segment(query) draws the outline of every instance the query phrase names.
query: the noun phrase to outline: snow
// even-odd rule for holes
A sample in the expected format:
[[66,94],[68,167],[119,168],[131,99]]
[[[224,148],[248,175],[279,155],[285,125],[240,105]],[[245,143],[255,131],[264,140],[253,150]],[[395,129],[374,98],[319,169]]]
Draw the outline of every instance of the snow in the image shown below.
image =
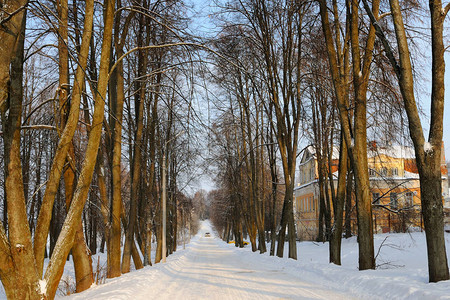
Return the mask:
[[326,286],[322,286],[320,282],[308,281],[293,273],[285,270],[285,265],[279,261],[287,261],[259,255],[248,251],[248,249],[237,249],[233,245],[225,243],[217,238],[204,236],[206,232],[212,232],[208,222],[204,222],[198,236],[191,241],[184,251],[180,249],[174,254],[168,257],[166,264],[158,264],[122,276],[118,279],[109,281],[105,284],[98,286],[79,294],[70,296],[69,299],[148,299],[150,295],[157,295],[158,299],[272,299],[276,298],[315,299],[353,299],[353,297],[339,290],[333,290]]
[[425,153],[429,153],[432,152],[433,148],[432,150],[432,146],[431,143],[427,142],[425,142],[424,145],[424,149]]
[[44,295],[45,293],[46,295],[47,289],[47,285],[45,280],[39,280],[40,292],[40,293]]
[[[376,270],[358,271],[358,250],[356,237],[342,240],[342,267],[328,263],[328,243],[298,242],[298,260],[274,257],[265,254],[253,253],[248,245],[244,249],[237,248],[232,244],[227,244],[215,236],[208,221],[202,223],[202,227],[199,233],[183,251],[181,245],[177,252],[167,258],[167,263],[161,263],[111,279],[84,292],[66,297],[58,296],[58,299],[148,299],[156,296],[160,299],[275,299],[279,298],[296,299],[450,299],[450,281],[443,281],[436,283],[428,283],[425,233],[421,232],[382,234],[374,235],[375,253],[378,253]],[[447,255],[450,259],[450,233],[446,233]],[[66,277],[74,273],[70,263],[66,268]],[[212,232],[211,237],[205,237],[205,232]],[[103,254],[100,258],[105,264],[106,258]],[[0,298],[4,300],[4,293],[0,293]],[[95,255],[94,262],[99,259]]]
[[415,158],[415,151],[413,147],[398,145],[391,145],[385,147],[379,146],[375,148],[377,149],[372,149],[368,146],[368,157],[371,158],[383,155],[394,158],[413,159]]
[[[312,159],[316,157],[316,150],[314,146],[312,145],[310,145],[306,147],[306,150],[304,155],[306,155],[306,151],[310,153],[311,155],[311,157],[307,160],[299,164],[299,166],[303,165],[307,163]],[[332,159],[339,159],[340,149],[338,145],[333,145],[332,154]]]

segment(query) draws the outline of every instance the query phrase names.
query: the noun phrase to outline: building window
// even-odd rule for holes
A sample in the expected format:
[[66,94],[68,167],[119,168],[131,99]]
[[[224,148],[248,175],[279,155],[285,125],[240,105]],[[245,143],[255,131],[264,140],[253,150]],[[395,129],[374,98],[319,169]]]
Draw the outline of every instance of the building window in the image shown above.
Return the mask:
[[382,176],[384,177],[387,176],[387,168],[386,167],[382,167],[380,170],[381,177]]
[[312,211],[315,211],[315,204],[314,197],[312,197]]
[[372,193],[372,203],[375,204],[379,204],[380,202],[380,193]]
[[414,196],[413,192],[406,192],[406,205],[408,206],[412,206],[414,205],[413,200],[413,196]]
[[397,209],[398,204],[397,193],[391,192],[390,195],[390,207],[393,209]]
[[369,177],[375,177],[376,176],[376,172],[375,169],[369,168]]
[[310,179],[313,180],[314,180],[314,170],[313,166],[310,170]]
[[398,168],[392,168],[392,176],[398,176]]

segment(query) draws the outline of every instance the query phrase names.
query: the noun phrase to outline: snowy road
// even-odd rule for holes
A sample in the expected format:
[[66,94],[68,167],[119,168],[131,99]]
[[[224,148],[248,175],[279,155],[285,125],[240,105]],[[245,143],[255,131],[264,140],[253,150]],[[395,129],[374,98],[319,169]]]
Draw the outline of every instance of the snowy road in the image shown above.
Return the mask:
[[217,238],[211,237],[204,237],[204,232],[211,231],[208,223],[204,222],[198,238],[194,239],[186,250],[180,250],[168,258],[166,264],[160,264],[127,274],[78,295],[74,295],[73,299],[150,299],[154,298],[163,299],[347,299],[352,298],[347,295],[327,289],[322,286],[305,282],[283,271],[283,267],[277,264],[276,259],[269,265],[261,260],[259,255],[255,253],[246,261],[239,256],[239,251]]

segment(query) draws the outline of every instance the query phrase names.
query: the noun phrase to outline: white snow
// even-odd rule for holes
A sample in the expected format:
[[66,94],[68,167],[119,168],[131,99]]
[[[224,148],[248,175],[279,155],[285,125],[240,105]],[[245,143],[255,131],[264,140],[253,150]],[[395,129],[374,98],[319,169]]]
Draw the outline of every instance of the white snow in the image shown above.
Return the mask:
[[15,246],[17,250],[18,252],[19,250],[19,252],[24,250],[25,248],[26,247],[22,244],[19,243],[15,245]]
[[42,295],[46,294],[47,290],[47,285],[45,280],[39,280],[40,291]]
[[246,249],[237,249],[231,244],[227,244],[217,238],[205,236],[205,232],[212,232],[208,222],[204,222],[199,234],[184,251],[180,249],[175,254],[168,257],[166,264],[160,264],[127,274],[123,275],[118,279],[109,281],[105,284],[98,286],[79,294],[70,296],[69,299],[149,299],[152,295],[161,299],[305,299],[353,299],[355,298],[340,289],[334,290],[317,282],[306,280],[290,271],[283,262],[292,262],[286,260],[274,259],[273,257],[261,256]]
[[[181,245],[177,252],[167,258],[167,263],[161,263],[111,279],[82,293],[58,299],[149,299],[155,297],[159,299],[338,299],[450,299],[450,281],[443,281],[436,283],[428,283],[428,276],[425,235],[423,232],[382,234],[374,235],[375,253],[379,252],[376,270],[358,271],[358,250],[356,237],[342,240],[342,267],[328,263],[328,243],[298,242],[298,261],[286,258],[278,258],[251,252],[250,246],[240,249],[215,237],[208,222],[204,222],[199,233],[183,251]],[[450,233],[446,233],[447,255],[450,259]],[[69,263],[67,274],[74,274]],[[213,237],[205,237],[205,232],[211,232]],[[105,264],[106,258],[103,254],[101,258]],[[4,293],[0,292],[0,298],[4,299]],[[92,261],[98,261],[96,255]]]
[[424,145],[424,151],[427,153],[433,152],[431,151],[433,150],[432,147],[431,143],[427,142],[425,142]]
[[415,158],[415,151],[413,147],[398,145],[392,145],[388,146],[377,146],[376,149],[372,149],[368,146],[368,157],[371,158],[383,155],[394,158],[413,159]]

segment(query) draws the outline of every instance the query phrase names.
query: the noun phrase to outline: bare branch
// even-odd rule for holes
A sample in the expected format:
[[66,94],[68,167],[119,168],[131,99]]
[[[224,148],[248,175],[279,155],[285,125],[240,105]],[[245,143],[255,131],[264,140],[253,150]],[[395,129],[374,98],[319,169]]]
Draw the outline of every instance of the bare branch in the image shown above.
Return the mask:
[[28,3],[24,4],[26,5],[20,7],[16,10],[14,12],[10,13],[7,12],[2,9],[3,13],[7,14],[7,17],[1,20],[0,21],[0,26],[3,27],[4,27],[4,24],[10,20],[14,15],[18,14],[21,10],[26,9],[26,7]]
[[443,16],[445,19],[445,15],[446,17],[450,9],[450,3],[449,3],[444,7],[443,12]]

